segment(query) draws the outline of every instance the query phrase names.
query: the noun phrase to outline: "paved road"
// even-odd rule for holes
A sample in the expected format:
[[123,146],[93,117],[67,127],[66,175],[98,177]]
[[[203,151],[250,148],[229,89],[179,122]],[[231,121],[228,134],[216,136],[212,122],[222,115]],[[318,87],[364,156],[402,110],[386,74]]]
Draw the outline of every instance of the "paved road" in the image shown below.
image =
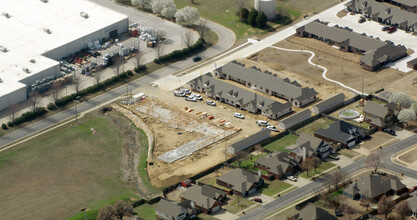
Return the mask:
[[[70,108],[22,128],[4,136],[0,137],[0,149],[4,148],[5,146],[38,132],[51,126],[55,125],[72,117],[75,115],[74,108]],[[204,58],[208,58],[213,57],[227,50],[233,46],[236,39],[234,34],[231,30],[212,22],[207,22],[207,27],[216,32],[219,36],[219,42],[198,55]],[[129,83],[129,89],[135,89],[178,71],[188,68],[195,64],[190,58],[188,60],[177,62],[152,73],[146,76]],[[89,100],[88,102],[84,102],[77,105],[77,113],[87,111],[97,106],[110,101],[123,95],[126,93],[126,86],[121,86]]]
[[[248,220],[262,219],[269,214],[286,206],[292,203],[297,200],[302,198],[318,189],[322,187],[322,182],[328,175],[318,179],[311,183],[290,192],[277,199],[272,202],[258,208],[237,219]],[[393,144],[383,149],[387,157],[385,161],[385,168],[399,173],[404,173],[405,176],[408,176],[413,178],[417,178],[417,172],[413,170],[406,168],[394,163],[390,159],[391,155],[397,152],[417,144],[417,134],[410,137],[399,142]],[[365,167],[365,157],[356,161],[352,164],[345,167],[340,170],[350,175],[360,170]]]

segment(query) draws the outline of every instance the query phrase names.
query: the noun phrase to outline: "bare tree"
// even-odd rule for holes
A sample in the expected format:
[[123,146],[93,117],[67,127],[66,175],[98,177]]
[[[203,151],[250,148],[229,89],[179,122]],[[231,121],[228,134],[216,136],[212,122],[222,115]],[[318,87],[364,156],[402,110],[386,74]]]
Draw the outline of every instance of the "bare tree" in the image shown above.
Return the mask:
[[239,151],[236,155],[237,162],[239,167],[241,167],[241,163],[247,158],[248,154],[246,151]]
[[80,89],[81,85],[81,76],[78,74],[79,75],[75,74],[73,79],[72,82],[73,88],[75,91],[75,93],[78,93]]
[[99,84],[102,77],[104,66],[103,65],[99,65],[97,66],[96,67],[96,72],[94,74],[94,78],[97,86]]
[[192,43],[193,39],[193,32],[190,30],[188,30],[184,32],[181,37],[182,41],[187,48],[188,48],[192,45],[193,41]]
[[41,96],[40,96],[39,92],[35,91],[31,91],[29,97],[30,95],[30,100],[33,112],[36,108],[37,108],[39,103],[40,103]]
[[121,200],[118,200],[114,205],[115,212],[118,219],[123,220],[124,215],[125,216],[128,216],[133,213],[133,208],[132,204],[129,203]]
[[409,216],[411,214],[411,210],[409,206],[407,201],[402,201],[398,203],[396,207],[396,212],[398,213],[399,217],[400,220],[405,220],[407,216]]
[[50,90],[51,92],[51,98],[54,102],[60,98],[60,97],[59,93],[62,85],[62,81],[54,81],[52,85]]
[[371,204],[371,200],[368,198],[362,198],[360,201],[360,205],[366,208],[366,211],[368,211],[368,207],[369,208]]
[[207,30],[207,20],[203,19],[200,19],[198,23],[197,30],[200,36],[204,41],[205,39],[205,38]]
[[241,12],[244,7],[245,9],[245,1],[243,0],[235,0],[235,5],[236,13],[235,11],[236,16],[240,17],[240,12]]
[[333,183],[335,188],[337,189],[339,188],[339,184],[343,182],[345,178],[346,174],[342,171],[340,170],[335,171],[332,175]]
[[385,219],[387,219],[388,215],[391,213],[395,206],[395,203],[393,202],[391,197],[384,195],[380,198],[378,205],[378,212],[385,215]]
[[310,171],[313,167],[313,159],[309,158],[305,158],[303,162],[302,163],[302,168],[305,172],[306,170],[307,176],[309,176],[309,169]]
[[316,169],[322,164],[322,160],[320,158],[316,157],[315,156],[312,160],[312,165],[314,168],[315,173],[316,173]]
[[123,62],[121,57],[120,56],[116,56],[113,58],[114,64],[114,73],[116,76],[120,78],[120,75],[123,71]]
[[115,208],[111,205],[107,205],[99,210],[96,220],[113,220],[116,213]]
[[355,214],[357,214],[358,211],[350,206],[345,204],[343,206],[342,204],[342,209],[343,213],[347,215],[348,219],[351,220]]
[[369,154],[366,158],[366,162],[367,166],[373,169],[374,169],[374,173],[377,173],[378,168],[383,167],[383,160],[385,156],[384,152],[382,151],[377,151]]
[[328,193],[330,194],[331,192],[331,188],[334,182],[333,179],[333,175],[330,174],[326,176],[323,179],[323,183],[324,187],[328,189]]
[[143,57],[143,53],[141,51],[137,50],[135,53],[134,57],[134,61],[136,65],[137,68],[140,68],[142,61]]
[[16,103],[17,104],[13,104],[9,106],[8,110],[9,118],[12,123],[14,123],[15,117],[18,110],[18,104]]
[[158,59],[163,55],[164,48],[164,44],[160,43],[159,42],[155,48],[155,53]]

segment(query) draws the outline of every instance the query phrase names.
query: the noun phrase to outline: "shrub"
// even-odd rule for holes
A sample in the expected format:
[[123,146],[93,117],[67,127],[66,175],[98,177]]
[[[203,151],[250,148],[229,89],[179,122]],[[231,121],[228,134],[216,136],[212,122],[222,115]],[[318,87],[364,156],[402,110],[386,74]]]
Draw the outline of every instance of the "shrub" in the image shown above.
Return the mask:
[[190,47],[189,48],[185,48],[182,50],[176,50],[170,53],[154,59],[154,62],[158,64],[160,64],[167,61],[175,61],[180,59],[187,55],[195,53],[201,51],[203,48],[204,50],[204,41],[201,37],[197,42]]
[[7,123],[8,127],[14,127],[14,124],[10,121]]
[[258,15],[256,19],[256,26],[257,28],[261,28],[262,29],[266,27],[267,23],[267,19],[266,15],[262,12],[260,13],[258,13]]
[[2,129],[5,130],[9,129],[8,128],[6,124],[4,122],[2,125]]
[[252,9],[249,13],[247,21],[249,25],[250,24],[253,27],[257,26],[256,25],[256,19],[258,16],[258,12],[254,9]]
[[127,75],[132,76],[133,76],[133,72],[131,70],[127,70],[129,71],[126,71]]
[[140,73],[141,72],[146,71],[147,67],[144,65],[140,65],[139,67],[135,67],[134,70],[136,73]]
[[248,23],[249,10],[246,8],[242,8],[240,12],[240,18],[241,22],[246,23]]
[[57,108],[57,106],[52,102],[48,104],[47,107],[48,110],[56,110]]

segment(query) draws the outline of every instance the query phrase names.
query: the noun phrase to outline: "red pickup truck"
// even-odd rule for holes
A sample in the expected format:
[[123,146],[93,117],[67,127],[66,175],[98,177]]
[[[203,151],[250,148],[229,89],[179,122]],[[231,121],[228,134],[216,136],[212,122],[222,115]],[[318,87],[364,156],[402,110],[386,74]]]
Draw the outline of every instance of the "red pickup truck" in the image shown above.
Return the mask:
[[397,27],[396,29],[396,26],[392,26],[388,28],[387,31],[388,33],[392,33],[396,31]]

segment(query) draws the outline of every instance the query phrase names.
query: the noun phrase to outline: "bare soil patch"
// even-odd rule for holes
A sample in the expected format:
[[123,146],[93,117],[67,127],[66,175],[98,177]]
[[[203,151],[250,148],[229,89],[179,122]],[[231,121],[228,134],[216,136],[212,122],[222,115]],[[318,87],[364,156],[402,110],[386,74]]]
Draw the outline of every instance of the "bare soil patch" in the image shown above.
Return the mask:
[[413,85],[412,82],[413,79],[417,77],[417,71],[411,71],[404,77],[393,81],[388,85],[385,87],[389,90],[394,92],[396,91],[400,91],[410,95],[413,100],[417,100],[417,85]]
[[[324,66],[328,69],[327,77],[331,79],[339,81],[359,91],[362,89],[362,74],[364,77],[365,86],[364,93],[371,93],[390,84],[392,82],[404,77],[406,74],[388,67],[375,72],[370,72],[361,68],[358,62],[360,56],[355,54],[341,51],[325,43],[312,39],[300,38],[293,36],[274,45],[282,48],[291,49],[308,49],[316,54],[312,61],[317,64]],[[259,53],[258,62],[278,71],[285,73],[289,73],[290,78],[292,73],[296,79],[300,79],[301,84],[308,82],[313,84],[319,93],[327,90],[327,93],[334,93],[339,90],[347,91],[343,88],[322,78],[322,70],[309,64],[307,60],[311,55],[306,53],[284,51],[271,48],[267,48]]]
[[362,143],[361,146],[362,147],[370,151],[371,150],[375,148],[377,148],[394,139],[395,139],[394,137],[384,132],[378,131],[380,132],[377,132],[372,135],[372,139],[369,140]]

